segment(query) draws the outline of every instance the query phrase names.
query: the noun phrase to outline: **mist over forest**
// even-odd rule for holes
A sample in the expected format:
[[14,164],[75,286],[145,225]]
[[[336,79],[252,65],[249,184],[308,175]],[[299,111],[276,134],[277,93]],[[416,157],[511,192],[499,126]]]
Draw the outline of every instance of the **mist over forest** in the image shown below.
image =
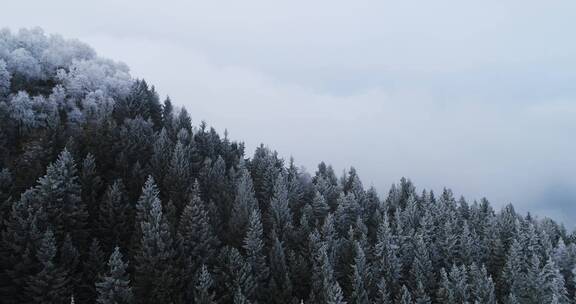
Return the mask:
[[512,203],[496,210],[487,199],[469,201],[447,189],[438,192],[417,188],[409,178],[400,178],[384,196],[364,184],[353,166],[340,175],[324,161],[307,173],[294,159],[282,159],[274,149],[263,144],[251,155],[246,155],[244,143],[232,140],[201,121],[193,121],[193,109],[180,108],[169,98],[161,98],[152,84],[132,77],[126,64],[99,57],[89,45],[37,29],[0,30],[0,298],[2,303],[279,303],[361,303],[575,303],[576,234],[552,219],[515,211]]

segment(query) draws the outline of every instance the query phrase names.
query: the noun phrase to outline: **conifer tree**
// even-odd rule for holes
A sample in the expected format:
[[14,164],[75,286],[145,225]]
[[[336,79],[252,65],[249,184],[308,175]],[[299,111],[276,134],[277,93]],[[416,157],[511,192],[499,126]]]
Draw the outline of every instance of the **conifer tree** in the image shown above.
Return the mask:
[[234,300],[238,292],[242,294],[242,298],[254,298],[256,283],[252,274],[251,266],[235,247],[223,247],[221,251],[217,265],[216,274],[216,281],[218,300],[224,302],[229,302]]
[[212,291],[213,285],[213,281],[211,276],[206,266],[207,265],[202,265],[200,271],[196,280],[196,285],[194,291],[194,303],[201,304],[212,304],[216,303],[214,299],[214,295]]
[[280,240],[286,241],[292,232],[292,214],[289,205],[289,201],[287,183],[287,178],[283,175],[279,175],[274,186],[274,191],[270,206],[270,211],[272,227],[277,234]]
[[267,284],[269,273],[269,269],[266,263],[266,257],[264,252],[263,233],[260,212],[258,207],[251,212],[247,234],[244,240],[244,245],[243,247],[246,253],[247,258],[247,262],[250,267],[253,278],[254,277],[256,285],[256,295],[255,300],[261,301],[265,301],[268,287]]
[[135,218],[135,226],[133,238],[137,244],[142,236],[142,223],[150,220],[150,211],[152,210],[152,206],[157,205],[161,205],[159,198],[159,191],[153,178],[154,177],[149,176],[146,181],[143,187],[141,188],[140,197],[139,197],[135,207],[136,211]]
[[239,171],[239,177],[237,183],[235,200],[233,205],[232,214],[229,224],[228,235],[232,244],[240,246],[242,244],[237,240],[242,240],[246,233],[251,213],[258,205],[255,195],[251,177],[249,172],[241,161]]
[[9,93],[10,89],[10,82],[11,76],[9,71],[7,70],[6,63],[3,59],[0,59],[0,97],[3,97]]
[[560,273],[558,268],[552,259],[550,257],[540,272],[539,277],[537,280],[539,288],[541,289],[541,294],[542,298],[539,300],[543,303],[551,303],[555,301],[558,303],[570,303],[568,298],[568,294],[565,287],[564,277]]
[[415,296],[415,301],[413,301],[417,304],[430,304],[432,303],[430,298],[426,292],[426,291],[423,284],[421,282],[417,282],[417,288]]
[[316,191],[312,202],[312,206],[315,220],[319,222],[321,224],[323,220],[327,215],[330,209],[323,195],[318,191]]
[[192,183],[192,171],[189,152],[187,147],[180,141],[178,141],[175,146],[168,167],[168,171],[165,178],[165,184],[168,190],[170,199],[174,204],[178,212],[181,211],[189,195],[188,190]]
[[391,304],[392,302],[390,299],[390,292],[388,289],[386,280],[383,276],[378,283],[377,286],[377,293],[375,297],[375,303],[380,304]]
[[57,251],[55,237],[51,230],[47,230],[44,235],[36,255],[41,267],[39,272],[29,278],[27,286],[27,291],[32,303],[47,303],[52,304],[62,303],[70,297],[68,286],[69,281],[66,272],[57,266],[55,262]]
[[59,255],[57,259],[59,265],[66,273],[68,277],[69,283],[67,287],[70,294],[76,294],[78,290],[81,283],[80,262],[80,254],[78,250],[73,243],[70,234],[66,234],[59,251]]
[[251,303],[244,295],[240,287],[237,287],[235,290],[233,299],[233,303],[236,304],[249,304]]
[[337,282],[335,282],[329,285],[328,284],[327,300],[326,304],[345,304],[347,303],[344,299],[341,288]]
[[486,269],[483,264],[479,269],[475,264],[471,264],[469,272],[472,286],[470,291],[472,296],[477,302],[481,303],[492,304],[496,304],[495,287],[492,278],[488,274]]
[[187,288],[192,289],[194,285],[194,278],[200,269],[201,265],[205,264],[214,259],[217,250],[218,240],[214,234],[210,225],[210,220],[205,205],[200,196],[199,184],[195,181],[191,194],[191,198],[188,204],[184,208],[179,222],[177,236],[180,254],[183,259],[184,271],[183,277],[185,282],[192,285]]
[[506,264],[503,270],[502,277],[506,285],[508,293],[513,292],[516,297],[521,297],[526,284],[525,277],[526,277],[525,266],[527,262],[522,252],[522,248],[520,243],[516,240],[514,240],[510,248],[507,258]]
[[73,239],[80,240],[84,240],[87,232],[85,228],[88,216],[85,204],[81,200],[81,189],[78,179],[76,166],[71,154],[65,149],[54,163],[48,166],[46,175],[40,178],[37,185],[33,190],[35,199],[42,204],[47,216],[48,221],[54,229],[54,235],[58,238],[63,238],[66,232],[70,232]]
[[274,231],[273,230],[272,235],[273,246],[270,251],[270,255],[269,259],[270,263],[270,289],[269,294],[271,298],[270,302],[281,304],[287,304],[292,302],[292,285],[290,280],[288,267],[283,243],[279,240]]
[[408,289],[405,285],[403,285],[401,291],[401,295],[398,301],[399,304],[413,304],[412,297]]
[[0,271],[0,277],[1,281],[0,290],[2,298],[8,303],[17,303],[29,301],[25,289],[28,277],[35,274],[38,270],[37,262],[35,261],[33,249],[37,247],[44,237],[44,232],[40,230],[46,225],[44,209],[39,205],[34,190],[28,190],[22,194],[21,198],[13,203],[8,217],[3,224],[3,231],[1,231],[0,264],[2,267]]
[[154,174],[154,179],[160,181],[164,181],[169,168],[172,157],[172,152],[174,149],[174,144],[168,130],[171,129],[171,121],[169,125],[165,122],[163,127],[158,135],[155,137],[152,149],[152,153],[150,161]]
[[438,289],[437,288],[436,301],[438,303],[443,303],[456,304],[455,299],[455,291],[454,291],[446,270],[443,268],[441,268],[440,273],[440,283]]
[[88,153],[82,162],[82,166],[80,174],[80,181],[82,189],[81,194],[82,202],[87,206],[87,210],[89,214],[90,218],[90,223],[94,224],[95,219],[96,220],[98,208],[97,196],[101,186],[102,186],[102,182],[100,177],[97,173],[96,168],[96,161],[94,155]]
[[95,302],[97,295],[95,284],[98,278],[104,273],[106,264],[106,258],[98,239],[94,238],[91,243],[88,250],[88,256],[84,262],[82,274],[82,283],[79,291],[75,296],[78,301],[82,303],[87,302]]
[[453,298],[451,301],[455,303],[466,303],[470,298],[470,294],[468,282],[468,277],[466,267],[463,265],[460,267],[453,265],[451,270],[449,274]]
[[353,273],[352,284],[352,293],[350,303],[353,304],[368,304],[369,300],[367,288],[370,284],[369,271],[367,268],[366,259],[364,251],[357,240],[354,245],[355,252],[354,263],[352,266]]
[[[419,234],[416,238],[414,257],[411,268],[410,273],[412,280],[413,284],[421,283],[425,291],[430,290],[434,286],[433,281],[433,270],[429,255],[427,246],[423,239],[422,235]],[[416,284],[413,288],[417,288]]]
[[125,188],[123,182],[120,180],[116,180],[113,184],[108,187],[104,195],[103,200],[100,204],[100,208],[98,220],[99,231],[99,235],[107,249],[112,248],[117,244],[126,244],[129,240],[130,227],[133,226],[133,213],[132,208],[127,201]]
[[386,279],[387,287],[392,298],[399,289],[399,286],[394,285],[399,282],[401,265],[398,256],[398,246],[388,223],[387,217],[385,215],[384,218],[378,229],[377,242],[374,249],[374,259],[375,259],[373,268],[376,274],[375,276]]
[[108,266],[108,271],[103,275],[100,278],[96,284],[97,296],[96,304],[129,304],[134,302],[133,299],[132,289],[130,286],[130,281],[128,271],[128,263],[123,261],[123,256],[118,246],[115,248],[107,264]]
[[172,234],[169,230],[169,227],[163,214],[161,203],[153,179],[149,177],[137,206],[141,236],[137,249],[135,257],[135,294],[138,302],[143,303],[157,303],[174,299],[177,295],[173,293],[173,289],[176,283],[176,274],[173,265],[175,255],[173,247]]

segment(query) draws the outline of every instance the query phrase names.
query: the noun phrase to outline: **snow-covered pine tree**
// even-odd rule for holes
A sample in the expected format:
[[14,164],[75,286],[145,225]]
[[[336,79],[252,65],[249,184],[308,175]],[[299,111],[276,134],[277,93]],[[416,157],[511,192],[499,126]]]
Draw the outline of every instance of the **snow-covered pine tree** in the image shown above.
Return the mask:
[[108,261],[108,269],[105,274],[102,275],[96,283],[97,297],[96,303],[101,304],[129,304],[134,302],[128,271],[128,265],[120,251],[119,247],[115,247]]

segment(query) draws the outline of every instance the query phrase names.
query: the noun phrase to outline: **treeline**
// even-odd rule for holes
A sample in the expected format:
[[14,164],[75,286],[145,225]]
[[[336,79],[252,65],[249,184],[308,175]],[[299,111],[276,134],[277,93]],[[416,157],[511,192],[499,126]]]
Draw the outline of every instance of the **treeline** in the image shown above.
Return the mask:
[[365,189],[353,168],[338,178],[332,168],[322,162],[312,176],[262,145],[247,159],[243,144],[231,141],[203,123],[194,127],[187,109],[176,109],[168,98],[161,102],[157,92],[144,81],[131,79],[126,66],[97,57],[94,51],[82,43],[46,35],[40,30],[0,31],[0,303],[278,303],[573,303],[575,291],[576,237],[552,220],[519,215],[510,204],[496,213],[487,200],[469,202],[446,189],[437,195],[431,191],[418,191],[407,178],[392,186],[386,198],[379,198],[375,189]]

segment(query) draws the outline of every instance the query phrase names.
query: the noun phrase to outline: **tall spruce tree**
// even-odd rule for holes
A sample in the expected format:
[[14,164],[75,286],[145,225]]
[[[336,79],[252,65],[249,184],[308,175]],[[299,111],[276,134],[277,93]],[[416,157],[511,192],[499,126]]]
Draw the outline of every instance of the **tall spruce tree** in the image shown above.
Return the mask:
[[272,227],[281,241],[286,241],[292,232],[292,214],[289,205],[287,178],[284,174],[280,174],[278,177],[274,186],[274,191],[270,206],[270,218],[272,225]]
[[[206,264],[214,258],[218,248],[218,240],[214,234],[210,225],[210,221],[206,207],[200,196],[199,182],[195,182],[191,194],[191,199],[185,207],[181,215],[178,227],[177,236],[180,256],[183,260],[183,264],[184,268],[183,277],[187,289],[192,290],[197,283],[195,279],[202,265]],[[188,297],[192,297],[191,292]]]
[[258,205],[256,198],[250,173],[243,163],[241,161],[239,171],[239,175],[236,188],[236,194],[228,229],[228,236],[230,241],[233,245],[240,246],[242,243],[238,240],[242,240],[246,233],[250,218],[251,213]]
[[246,253],[247,262],[250,267],[253,278],[254,277],[256,285],[256,294],[254,300],[265,301],[267,296],[268,288],[267,284],[269,276],[269,269],[266,260],[264,244],[264,238],[260,212],[260,210],[256,207],[252,212],[250,216],[247,234],[244,240],[244,245],[243,247]]
[[106,249],[110,250],[119,244],[127,244],[130,238],[130,232],[133,225],[133,216],[134,214],[132,206],[127,201],[125,186],[121,180],[116,180],[107,189],[100,204],[98,222],[99,232],[98,234]]
[[272,235],[272,240],[273,244],[269,254],[270,268],[270,278],[269,295],[271,303],[288,304],[292,302],[292,284],[290,280],[288,267],[283,243],[279,239],[273,230]]
[[36,256],[40,264],[40,271],[29,278],[27,285],[27,293],[32,303],[43,303],[52,304],[63,303],[71,296],[68,286],[69,282],[68,275],[65,270],[59,267],[56,263],[55,259],[57,254],[57,250],[55,236],[51,230],[47,230],[45,233],[37,252]]
[[36,187],[32,190],[34,198],[41,204],[46,213],[48,221],[54,230],[54,234],[57,239],[63,238],[66,233],[70,232],[73,240],[84,241],[87,235],[86,227],[88,215],[86,206],[81,199],[81,187],[78,180],[77,168],[70,152],[65,149],[60,154],[55,162],[48,166],[46,175],[40,178]]
[[175,255],[173,245],[172,234],[169,230],[169,226],[163,214],[162,207],[153,179],[149,177],[137,206],[141,237],[136,247],[135,262],[135,278],[134,285],[136,300],[140,303],[155,303],[167,301],[173,301],[178,296],[173,292],[176,285],[176,271],[173,266]]
[[212,290],[213,286],[213,280],[208,270],[206,265],[202,265],[200,271],[196,280],[196,284],[194,290],[194,303],[201,304],[212,304],[216,303],[214,299],[214,295]]
[[357,240],[354,244],[355,257],[354,258],[354,263],[352,266],[353,273],[352,284],[352,293],[350,303],[353,304],[369,304],[368,289],[370,282],[370,275],[364,251]]
[[119,247],[116,246],[108,261],[108,269],[106,273],[102,275],[96,284],[97,296],[96,304],[129,304],[134,302],[128,271],[128,266],[127,262],[124,262],[122,253],[120,251]]
[[548,259],[548,260],[544,266],[541,270],[538,279],[537,278],[538,285],[541,291],[541,299],[539,299],[541,303],[552,303],[556,300],[556,303],[570,303],[565,285],[564,278],[555,263],[552,259]]

